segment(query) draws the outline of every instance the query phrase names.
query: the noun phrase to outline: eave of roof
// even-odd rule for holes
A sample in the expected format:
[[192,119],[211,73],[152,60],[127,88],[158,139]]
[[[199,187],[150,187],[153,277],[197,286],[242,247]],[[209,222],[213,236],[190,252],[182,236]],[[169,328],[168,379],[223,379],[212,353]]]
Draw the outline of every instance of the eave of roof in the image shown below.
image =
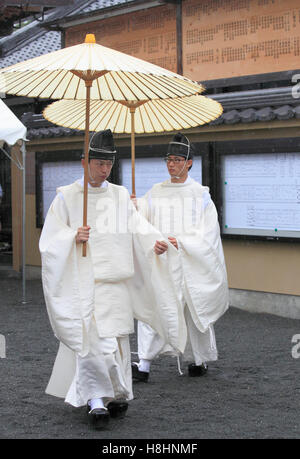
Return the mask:
[[[34,49],[35,45],[35,41],[40,39],[49,44],[48,48],[42,48],[40,54],[38,54],[38,49],[31,57],[35,57],[39,55],[54,51],[61,48],[61,40],[58,41],[56,36],[54,45],[51,42],[49,32],[45,27],[47,21],[55,20],[57,16],[61,17],[72,13],[76,13],[92,2],[87,2],[83,0],[75,0],[73,5],[65,6],[61,6],[53,9],[46,13],[44,20],[41,22],[36,20],[18,30],[10,35],[0,39],[0,68],[28,59],[26,52],[22,53],[23,48],[32,45]],[[18,54],[16,56],[15,54],[17,50]],[[44,34],[47,37],[43,38]],[[40,46],[37,43],[37,48]],[[8,60],[6,58],[10,56]],[[14,55],[16,58],[14,61]]]
[[[97,21],[105,18],[145,9],[157,6],[160,6],[165,3],[163,0],[150,0],[146,2],[143,0],[117,0],[107,1],[101,0],[103,1],[90,2],[86,8],[74,13],[52,20],[46,21],[45,26],[51,28],[56,28],[65,29],[80,24]],[[106,6],[108,2],[111,5]]]

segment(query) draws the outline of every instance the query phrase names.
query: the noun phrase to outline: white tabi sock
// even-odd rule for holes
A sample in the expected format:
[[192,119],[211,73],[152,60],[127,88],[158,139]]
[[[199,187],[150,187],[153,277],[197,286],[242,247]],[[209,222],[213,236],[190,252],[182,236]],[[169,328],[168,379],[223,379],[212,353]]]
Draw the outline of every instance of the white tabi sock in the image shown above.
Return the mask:
[[95,399],[91,399],[89,402],[89,406],[90,404],[91,410],[92,410],[96,408],[104,408],[106,409],[103,402],[101,398],[97,398]]
[[150,371],[151,360],[141,359],[139,363],[139,370],[145,372],[149,373]]

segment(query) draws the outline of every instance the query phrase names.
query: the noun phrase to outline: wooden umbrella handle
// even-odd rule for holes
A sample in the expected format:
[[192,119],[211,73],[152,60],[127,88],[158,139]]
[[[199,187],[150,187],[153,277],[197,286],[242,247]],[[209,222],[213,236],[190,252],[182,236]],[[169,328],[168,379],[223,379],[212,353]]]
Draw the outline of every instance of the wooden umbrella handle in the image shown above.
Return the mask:
[[130,107],[131,119],[131,156],[132,176],[132,194],[136,196],[135,183],[135,107]]
[[[83,208],[83,226],[87,226],[87,210],[88,188],[88,175],[89,153],[89,121],[90,115],[89,117],[90,111],[90,89],[93,81],[85,80],[86,88],[86,108],[85,131],[85,154],[84,159],[85,157],[84,170],[84,185]],[[83,241],[82,253],[82,257],[86,257],[87,249],[87,243]]]

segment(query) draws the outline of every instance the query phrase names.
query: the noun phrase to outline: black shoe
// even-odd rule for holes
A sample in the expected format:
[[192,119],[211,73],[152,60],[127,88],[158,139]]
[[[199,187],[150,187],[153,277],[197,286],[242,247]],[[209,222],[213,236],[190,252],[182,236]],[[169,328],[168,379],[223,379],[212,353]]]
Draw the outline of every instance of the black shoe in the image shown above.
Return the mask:
[[108,409],[102,408],[96,408],[92,410],[89,408],[91,408],[88,402],[87,407],[87,411],[88,421],[89,423],[94,429],[99,430],[104,429],[107,425],[109,421],[110,417],[110,413],[109,413]]
[[206,374],[208,370],[208,368],[206,364],[204,363],[200,365],[190,364],[188,367],[188,372],[189,376],[193,377],[202,376]]
[[149,372],[144,372],[139,370],[138,365],[137,363],[132,363],[131,367],[132,369],[132,378],[138,381],[145,382],[147,382],[149,377]]
[[128,408],[128,402],[127,402],[123,400],[113,400],[107,404],[107,408],[111,417],[114,418],[119,417],[123,417],[125,414]]

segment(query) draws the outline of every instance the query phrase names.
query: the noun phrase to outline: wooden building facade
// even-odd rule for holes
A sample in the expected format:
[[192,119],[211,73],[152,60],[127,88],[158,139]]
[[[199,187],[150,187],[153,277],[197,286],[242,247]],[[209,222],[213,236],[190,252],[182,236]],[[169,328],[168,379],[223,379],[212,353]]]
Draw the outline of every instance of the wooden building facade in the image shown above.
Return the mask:
[[[86,33],[94,33],[98,43],[149,61],[203,83],[207,89],[205,94],[223,104],[224,114],[211,124],[182,132],[196,145],[196,160],[191,175],[209,187],[218,211],[228,273],[232,305],[300,318],[300,290],[298,280],[300,260],[300,72],[298,63],[300,51],[300,8],[297,0],[201,0],[147,1],[133,0],[116,2],[109,6],[99,8],[100,1],[89,2],[79,11],[64,15],[59,12],[44,24],[48,33],[61,33],[63,47],[83,42]],[[80,173],[78,161],[83,147],[83,133],[49,124],[39,113],[28,113],[21,119],[28,129],[26,198],[27,212],[27,264],[39,266],[38,240],[46,211],[53,196],[57,179],[69,181]],[[145,186],[164,179],[162,168],[158,165],[174,132],[156,135],[136,135],[137,191],[142,194]],[[120,157],[114,166],[111,181],[130,187],[130,136],[114,135]],[[142,178],[139,184],[139,172]]]

